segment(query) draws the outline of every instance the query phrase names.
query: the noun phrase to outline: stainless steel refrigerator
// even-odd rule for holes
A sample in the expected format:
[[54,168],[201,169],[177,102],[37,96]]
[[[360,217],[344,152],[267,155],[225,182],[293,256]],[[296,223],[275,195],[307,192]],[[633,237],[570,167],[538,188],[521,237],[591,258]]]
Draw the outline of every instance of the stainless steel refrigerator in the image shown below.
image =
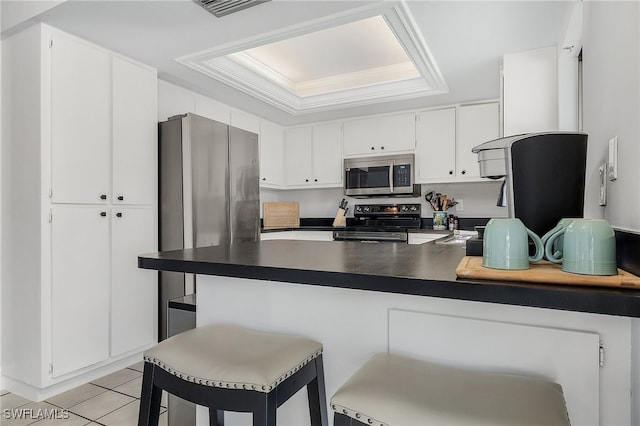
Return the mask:
[[[174,116],[159,124],[159,247],[160,251],[230,244],[241,241],[254,241],[259,239],[259,172],[258,135],[190,113]],[[176,311],[175,306],[183,306],[196,297],[182,297],[196,293],[197,282],[194,275],[170,272],[159,272],[159,336],[161,340],[195,325],[195,311],[186,310],[181,316]],[[195,425],[195,405],[170,395],[168,421],[170,426]],[[172,318],[181,318],[179,322],[170,326],[167,321]],[[173,300],[169,315],[169,300]]]
[[[259,239],[259,172],[258,135],[250,132],[191,113],[187,113],[159,123],[159,247],[160,251],[230,244],[241,241],[254,241]],[[189,274],[161,272],[159,281],[160,289],[159,323],[160,339],[167,338],[167,306],[168,300],[196,292],[195,276]]]

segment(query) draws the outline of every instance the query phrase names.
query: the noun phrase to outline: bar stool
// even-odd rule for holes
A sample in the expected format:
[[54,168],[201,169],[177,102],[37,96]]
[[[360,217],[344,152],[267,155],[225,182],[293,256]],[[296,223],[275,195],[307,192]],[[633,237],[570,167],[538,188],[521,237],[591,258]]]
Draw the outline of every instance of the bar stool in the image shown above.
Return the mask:
[[495,426],[532,425],[570,425],[562,389],[559,384],[533,377],[483,372],[450,367],[417,360],[408,357],[385,353],[375,354],[336,392],[331,401],[331,406],[334,411],[334,426],[373,425],[377,426],[478,425]]
[[276,426],[276,409],[303,387],[307,387],[310,414],[312,426],[328,426],[322,355],[322,345],[314,340],[287,335],[259,332],[229,324],[213,324],[183,332],[160,343],[144,353],[144,371],[138,425],[158,425],[162,390],[199,405],[209,407],[209,422],[211,426],[223,426],[223,411],[253,412],[253,426],[262,425]]

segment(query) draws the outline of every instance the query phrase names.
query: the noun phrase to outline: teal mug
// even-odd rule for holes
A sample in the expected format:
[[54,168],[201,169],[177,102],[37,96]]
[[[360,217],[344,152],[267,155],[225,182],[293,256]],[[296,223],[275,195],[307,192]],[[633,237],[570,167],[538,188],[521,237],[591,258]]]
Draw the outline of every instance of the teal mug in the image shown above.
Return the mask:
[[[550,236],[545,245],[545,253],[548,260],[554,263],[562,263],[562,270],[566,272],[589,275],[617,275],[615,235],[614,231],[606,220],[594,219],[574,219],[570,225]],[[554,242],[562,236],[564,237],[562,252],[555,253],[553,249]]]
[[[511,219],[491,219],[487,224],[484,232],[483,245],[483,259],[482,266],[489,268],[498,269],[521,270],[530,268],[529,263],[540,261],[544,254],[544,247],[540,238],[530,230],[524,226],[520,219],[513,218]],[[529,246],[528,241],[529,237],[535,243],[536,251],[533,256],[529,256]]]
[[[546,248],[546,244],[550,237],[556,233],[561,231],[570,225],[576,218],[564,218],[559,221],[557,225],[542,236],[541,241]],[[560,256],[562,252],[563,246],[563,233],[554,240],[552,247],[552,252],[556,258]]]

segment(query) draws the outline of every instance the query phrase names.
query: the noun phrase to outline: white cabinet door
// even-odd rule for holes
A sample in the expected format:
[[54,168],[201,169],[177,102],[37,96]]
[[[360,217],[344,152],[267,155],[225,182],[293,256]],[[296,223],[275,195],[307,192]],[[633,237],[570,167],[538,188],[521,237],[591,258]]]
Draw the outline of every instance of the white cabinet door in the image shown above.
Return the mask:
[[152,208],[123,208],[115,207],[112,212],[111,279],[111,356],[117,356],[155,342],[157,338],[156,330],[157,322],[157,274],[147,270],[139,269],[137,263],[137,255],[157,251],[157,245],[155,239],[155,216]]
[[361,119],[344,122],[344,156],[367,155],[372,155],[415,150],[415,113],[404,113],[394,115]]
[[458,113],[458,118],[456,152],[456,166],[458,178],[467,178],[480,179],[480,174],[477,159],[477,154],[472,153],[472,148],[482,143],[499,138],[499,107],[497,102],[490,103],[460,106]]
[[282,187],[284,180],[284,169],[283,165],[284,157],[284,130],[282,127],[272,123],[263,121],[260,128],[260,185],[264,187]]
[[109,191],[111,119],[111,98],[110,57],[106,52],[70,37],[61,35],[54,37],[51,52],[51,105],[52,175],[52,201],[59,203],[104,203]]
[[342,164],[342,129],[340,123],[328,123],[319,125],[313,126],[312,145],[313,168],[314,184],[317,186],[341,186],[343,169]]
[[417,182],[442,181],[447,181],[455,178],[456,126],[456,107],[436,110],[426,111],[419,114],[416,128],[417,136],[416,159],[417,169]]
[[152,205],[156,196],[157,166],[157,139],[156,100],[157,88],[155,71],[118,57],[113,57],[113,186],[113,202],[117,204],[135,204]]
[[107,359],[109,355],[109,220],[106,209],[100,206],[73,206],[64,205],[52,207],[52,232],[51,263],[52,267],[51,302],[51,333],[53,376],[56,377]]
[[378,118],[368,118],[344,122],[344,156],[365,155],[379,153],[378,144]]
[[312,144],[312,130],[310,126],[304,127],[293,128],[285,130],[285,185],[290,186],[309,185],[312,181]]
[[378,135],[378,142],[379,152],[413,151],[416,145],[415,118],[415,113],[405,113],[381,117],[379,122]]

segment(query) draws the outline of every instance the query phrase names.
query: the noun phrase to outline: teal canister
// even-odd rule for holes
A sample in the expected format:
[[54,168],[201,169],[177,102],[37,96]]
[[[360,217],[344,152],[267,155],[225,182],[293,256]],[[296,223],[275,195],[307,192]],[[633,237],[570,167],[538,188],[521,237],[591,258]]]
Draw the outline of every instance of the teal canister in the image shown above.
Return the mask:
[[[546,244],[550,237],[556,233],[561,231],[570,225],[576,218],[564,218],[559,221],[557,225],[542,236],[541,241],[546,248]],[[563,233],[554,240],[552,253],[557,257],[561,255],[563,247]]]
[[[575,219],[568,227],[555,233],[547,241],[545,247],[545,253],[549,261],[556,263],[562,263],[562,270],[566,272],[589,275],[617,275],[617,270],[615,236],[614,231],[606,220],[596,219]],[[553,244],[559,236],[564,236],[562,253],[557,254],[553,252]]]
[[[530,230],[517,218],[510,218],[508,219],[491,219],[487,224],[484,232],[483,245],[483,259],[482,266],[489,268],[497,269],[518,270],[529,269],[530,262],[536,262],[541,260],[544,254],[544,247],[540,238]],[[534,243],[536,250],[534,256],[529,256],[529,248],[528,239],[530,238]]]

